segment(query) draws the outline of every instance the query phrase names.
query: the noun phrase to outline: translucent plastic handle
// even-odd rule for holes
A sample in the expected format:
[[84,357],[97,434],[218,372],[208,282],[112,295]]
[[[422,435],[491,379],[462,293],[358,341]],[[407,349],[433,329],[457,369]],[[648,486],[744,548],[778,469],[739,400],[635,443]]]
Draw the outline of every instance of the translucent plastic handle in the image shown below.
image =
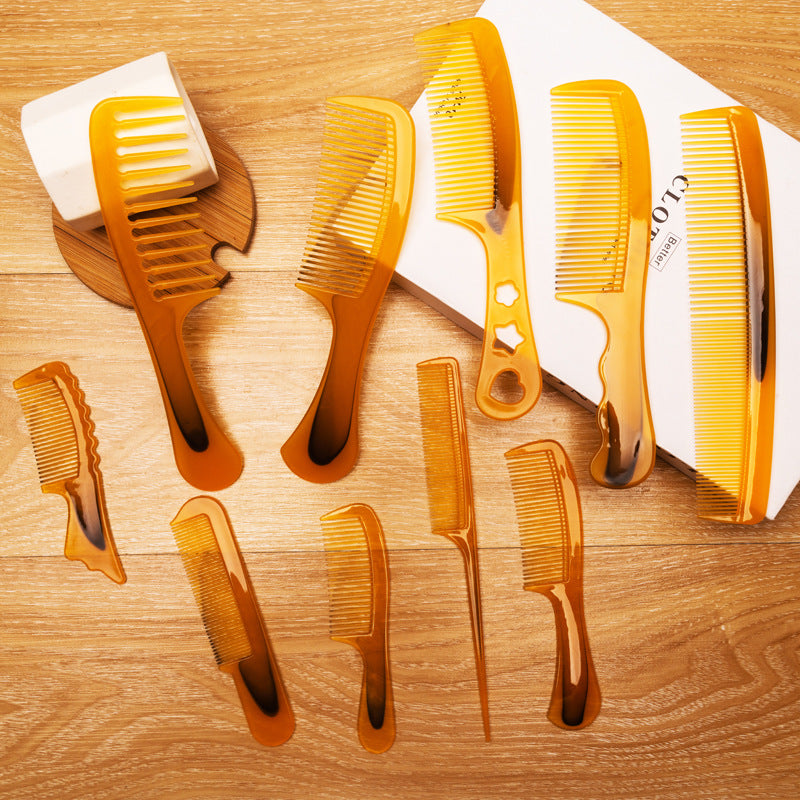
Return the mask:
[[386,648],[382,646],[383,636],[375,637],[375,644],[360,643],[357,645],[361,651],[364,665],[364,670],[358,716],[358,736],[364,748],[373,753],[383,753],[392,746],[396,734],[392,685],[389,675],[388,654]]

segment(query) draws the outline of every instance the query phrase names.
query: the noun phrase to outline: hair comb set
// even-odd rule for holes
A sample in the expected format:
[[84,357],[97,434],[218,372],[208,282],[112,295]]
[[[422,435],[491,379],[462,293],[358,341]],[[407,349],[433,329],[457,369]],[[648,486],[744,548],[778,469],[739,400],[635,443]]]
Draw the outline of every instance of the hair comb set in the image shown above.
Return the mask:
[[[682,119],[686,176],[699,515],[712,519],[753,524],[765,515],[771,465],[775,366],[774,308],[768,191],[758,125],[751,111],[735,107],[686,114]],[[608,337],[598,366],[604,393],[596,413],[601,442],[589,473],[602,486],[621,489],[641,483],[653,469],[657,445],[648,400],[644,348],[644,306],[650,237],[650,159],[644,119],[631,88],[615,80],[586,80],[553,87],[551,94],[555,204],[555,297],[598,314]],[[242,455],[207,408],[192,372],[183,339],[184,322],[192,308],[219,293],[219,274],[185,178],[185,118],[178,98],[124,97],[101,101],[91,116],[90,137],[96,185],[108,236],[147,343],[165,409],[177,469],[188,483],[205,492],[231,487],[243,469]],[[288,469],[307,482],[328,483],[350,474],[358,459],[359,392],[371,333],[403,243],[414,183],[415,133],[409,112],[388,99],[334,96],[328,102],[317,188],[297,285],[323,304],[333,324],[327,362],[310,406],[280,450]],[[476,18],[438,27],[415,37],[425,75],[436,171],[437,217],[468,228],[482,243],[486,258],[486,315],[474,402],[492,420],[519,419],[537,403],[542,383],[527,294],[522,225],[521,146],[511,77],[497,29],[487,20]],[[546,439],[510,449],[505,455],[518,522],[524,589],[546,595],[553,608],[556,631],[555,675],[548,717],[555,726],[578,730],[595,720],[602,702],[588,643],[583,596],[583,529],[576,477],[562,445]],[[292,735],[295,719],[246,567],[224,507],[213,497],[197,496],[185,503],[170,525],[219,669],[232,676],[251,734],[263,745],[279,745]],[[355,502],[321,516],[330,605],[330,637],[357,650],[363,666],[359,707],[354,716],[359,742],[373,754],[389,750],[396,735],[389,643],[390,578],[386,543],[380,521],[370,506]],[[64,363],[50,362],[14,381],[33,443],[42,491],[62,494],[69,506],[65,554],[121,584],[126,579],[107,518],[94,426],[79,382]],[[484,736],[491,739],[476,518],[459,362],[444,356],[416,364],[420,425],[432,532],[448,538],[461,552]],[[511,397],[501,391],[508,378],[516,385]]]

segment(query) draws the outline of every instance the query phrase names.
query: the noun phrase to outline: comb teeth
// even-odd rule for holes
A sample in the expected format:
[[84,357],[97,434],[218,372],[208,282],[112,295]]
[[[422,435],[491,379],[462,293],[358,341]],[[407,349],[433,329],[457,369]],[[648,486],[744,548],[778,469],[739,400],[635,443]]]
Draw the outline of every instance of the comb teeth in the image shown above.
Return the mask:
[[327,564],[330,607],[330,636],[335,637],[346,637],[365,636],[371,633],[373,625],[373,581],[371,561],[365,532],[359,517],[323,519],[322,526]]
[[241,661],[253,653],[231,583],[229,573],[220,550],[210,519],[205,514],[171,523],[172,530],[217,664],[221,665]]
[[374,268],[385,230],[394,190],[397,145],[394,127],[390,118],[381,113],[329,100],[316,196],[312,212],[307,241],[297,284],[331,293],[355,297],[362,293]]
[[561,483],[560,468],[551,449],[524,452],[514,451],[506,455],[516,507],[522,554],[523,582],[525,589],[532,589],[558,583],[565,583],[570,577],[567,573],[569,537],[567,511]]
[[62,391],[53,380],[45,380],[38,383],[16,389],[33,444],[40,482],[43,487],[59,482],[77,478],[79,471],[79,443],[74,420]]
[[415,39],[426,81],[426,91],[432,135],[436,177],[437,211],[441,213],[487,211],[495,208],[496,186],[495,142],[492,108],[481,58],[474,36],[468,31],[458,31],[445,27],[418,34]]

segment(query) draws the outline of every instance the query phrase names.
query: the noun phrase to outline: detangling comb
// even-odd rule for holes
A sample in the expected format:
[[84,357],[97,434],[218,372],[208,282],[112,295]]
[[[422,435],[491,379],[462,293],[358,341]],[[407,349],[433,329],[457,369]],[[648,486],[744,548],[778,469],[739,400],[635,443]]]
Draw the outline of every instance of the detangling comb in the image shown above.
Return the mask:
[[[506,58],[496,27],[486,19],[472,18],[431,29],[415,36],[427,83],[426,90],[432,134],[436,176],[437,218],[459,224],[476,233],[485,248],[487,267],[487,299],[481,362],[476,387],[476,402],[483,414],[496,419],[515,419],[532,409],[541,394],[541,376],[527,297],[522,234],[520,144],[515,98]],[[499,395],[509,373],[520,386],[509,403]]]
[[114,582],[123,584],[126,578],[114,541],[108,519],[94,426],[86,400],[77,380],[66,364],[57,361],[47,363],[16,379],[13,384],[22,407],[34,448],[42,492],[60,494],[66,499],[69,508],[64,553],[67,559],[81,561],[91,570],[101,571]]
[[726,107],[682,115],[684,169],[688,182],[686,205],[690,294],[698,515],[706,518],[735,523],[755,523],[764,518],[767,509],[772,463],[776,359],[774,287],[768,184],[762,144],[757,118],[748,108]]
[[653,471],[656,449],[646,381],[644,345],[644,306],[650,242],[651,190],[649,148],[643,116],[633,91],[618,81],[590,80],[561,85],[551,90],[555,170],[556,244],[556,298],[590,309],[602,319],[607,333],[607,344],[598,366],[604,391],[596,416],[603,441],[591,464],[591,474],[599,484],[612,488],[624,488],[638,484]]
[[90,139],[95,180],[105,226],[148,345],[165,406],[176,463],[183,477],[192,485],[203,490],[218,490],[233,484],[243,469],[242,457],[207,409],[189,364],[182,334],[185,317],[197,304],[219,293],[218,272],[212,268],[210,244],[195,223],[198,214],[193,210],[194,196],[175,197],[190,190],[192,181],[182,181],[179,174],[188,168],[185,160],[187,124],[179,97],[123,97],[104,100],[95,107],[90,119]]
[[557,642],[556,671],[548,717],[557,726],[568,729],[578,729],[590,724],[600,711],[601,697],[589,648],[585,622],[583,596],[583,536],[581,511],[576,479],[570,462],[560,445],[553,441],[539,441],[510,450],[505,454],[514,494],[521,544],[524,589],[544,594],[551,602],[555,615]]
[[232,676],[252,735],[260,743],[269,746],[278,746],[291,737],[295,724],[294,716],[269,640],[250,579],[224,507],[215,498],[200,496],[186,502],[170,524],[219,669]]
[[363,678],[358,717],[358,734],[363,747],[373,753],[386,752],[395,740],[395,718],[389,655],[388,628],[389,590],[390,586],[387,555],[383,532],[379,521],[372,507],[353,503],[321,516],[329,582],[330,612],[330,635],[333,640],[349,644],[360,653],[363,663]]
[[297,286],[316,298],[328,310],[333,328],[329,356],[318,390],[301,422],[280,450],[284,461],[295,474],[307,480],[321,483],[337,480],[350,472],[358,457],[358,409],[361,377],[373,325],[399,256],[409,212],[414,172],[414,128],[409,112],[390,100],[362,97],[337,97],[329,99],[317,192]]
[[458,363],[454,358],[444,357],[421,362],[417,366],[418,389],[430,514],[433,532],[445,536],[456,544],[464,559],[471,624],[485,739],[490,740],[488,697],[474,505],[466,427]]

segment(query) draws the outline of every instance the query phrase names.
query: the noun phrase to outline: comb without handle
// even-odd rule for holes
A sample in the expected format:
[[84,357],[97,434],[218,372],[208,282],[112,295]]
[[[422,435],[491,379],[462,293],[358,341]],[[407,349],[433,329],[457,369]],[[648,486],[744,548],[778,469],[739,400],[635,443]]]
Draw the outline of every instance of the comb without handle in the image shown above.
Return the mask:
[[269,640],[266,628],[257,603],[254,591],[226,512],[221,503],[210,497],[198,496],[185,503],[170,524],[219,669],[232,676],[251,734],[260,743],[269,746],[277,746],[288,740],[294,730],[295,720]]
[[774,287],[768,184],[760,131],[755,113],[743,107],[726,107],[682,115],[684,163],[687,180],[686,206],[691,318],[698,515],[711,519],[748,524],[759,522],[766,515],[772,465],[776,359]]
[[186,159],[187,124],[179,97],[123,97],[104,100],[95,107],[90,119],[90,139],[95,180],[105,226],[144,334],[162,393],[176,463],[181,474],[191,485],[204,490],[219,490],[232,484],[242,471],[242,458],[205,405],[188,361],[182,333],[185,317],[199,303],[219,293],[218,274],[212,263],[209,243],[195,223],[198,215],[194,208],[195,196],[176,197],[190,189],[192,183],[179,177],[188,167]]
[[372,753],[382,753],[390,748],[395,738],[394,706],[388,647],[389,576],[386,548],[382,528],[373,508],[363,504],[350,504],[321,516],[329,581],[330,613],[330,633],[333,640],[349,644],[360,653],[363,663],[363,677],[358,716],[358,734],[363,747]]
[[65,363],[56,361],[46,363],[15,380],[13,384],[22,408],[33,444],[42,492],[63,495],[69,508],[64,553],[67,559],[81,561],[91,570],[101,571],[114,582],[121,584],[126,581],[126,576],[116,549],[107,514],[94,425],[88,404],[76,378]]
[[581,511],[575,474],[563,448],[557,442],[544,440],[512,449],[505,454],[514,494],[521,544],[524,589],[544,594],[551,602],[555,616],[557,640],[556,671],[548,717],[557,726],[568,729],[579,729],[591,723],[600,711],[601,696],[588,644],[583,601],[583,537]]
[[596,417],[603,441],[591,464],[591,475],[599,484],[612,488],[625,488],[642,482],[653,470],[656,449],[646,381],[644,346],[644,306],[650,242],[651,188],[649,149],[644,121],[637,99],[629,88],[618,81],[592,80],[563,84],[551,90],[555,168],[556,212],[556,299],[577,304],[599,315],[607,331],[607,344],[598,366],[604,390]]
[[[476,233],[485,248],[487,268],[487,299],[482,353],[475,395],[478,407],[485,415],[497,419],[515,419],[530,411],[541,394],[541,373],[531,324],[526,285],[521,210],[521,152],[515,98],[507,61],[496,27],[486,19],[473,18],[430,29],[415,37],[425,76],[436,173],[437,218],[457,223]],[[517,398],[507,401],[493,394],[510,372],[522,389]]]
[[316,298],[329,312],[333,330],[328,360],[319,386],[306,414],[280,450],[287,467],[303,479],[320,483],[338,480],[351,471],[358,457],[358,411],[361,377],[372,328],[397,262],[408,218],[414,173],[414,128],[409,112],[390,100],[364,97],[336,97],[328,100],[325,133],[317,190],[297,286]]
[[471,473],[459,367],[456,358],[444,357],[421,362],[417,366],[418,389],[430,514],[433,532],[445,536],[457,545],[464,561],[473,643],[485,738],[490,741],[488,698],[476,528]]

